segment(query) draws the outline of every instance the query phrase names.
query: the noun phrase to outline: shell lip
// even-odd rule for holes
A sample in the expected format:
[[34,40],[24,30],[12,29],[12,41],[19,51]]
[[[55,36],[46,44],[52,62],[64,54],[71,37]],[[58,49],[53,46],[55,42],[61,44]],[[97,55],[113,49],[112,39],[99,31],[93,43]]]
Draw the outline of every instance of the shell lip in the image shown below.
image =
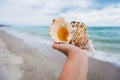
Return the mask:
[[[70,27],[71,29],[71,24],[67,22],[62,18],[56,18],[54,19],[53,20],[51,26],[50,24],[49,33],[51,38],[54,42],[59,43],[69,43],[71,39],[72,38],[70,32],[71,34],[71,30]],[[62,40],[61,41],[57,35],[57,32],[58,30],[61,26],[67,29],[68,32],[67,41]]]

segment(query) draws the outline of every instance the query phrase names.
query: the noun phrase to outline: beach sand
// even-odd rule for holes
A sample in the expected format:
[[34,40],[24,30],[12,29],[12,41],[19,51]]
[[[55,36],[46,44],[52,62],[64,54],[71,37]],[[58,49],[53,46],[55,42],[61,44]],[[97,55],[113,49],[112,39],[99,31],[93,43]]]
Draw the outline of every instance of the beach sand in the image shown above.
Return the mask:
[[[43,55],[45,52],[49,53],[48,52],[52,51],[53,53],[54,54],[50,56],[52,56],[55,54],[56,54],[57,51],[55,51],[50,47],[43,45],[39,47],[39,50],[28,45],[21,40],[14,36],[6,33],[5,31],[1,30],[0,31],[0,80],[58,80],[60,74],[64,65],[65,59],[64,57],[62,62],[59,62],[59,58],[60,57],[54,58],[58,60],[56,60],[52,59],[47,56]],[[120,68],[115,65],[114,65],[110,63],[100,61],[90,58],[89,59],[89,67],[88,76],[88,80],[120,80]],[[62,55],[64,54],[59,53]],[[56,57],[55,55],[54,57]],[[44,53],[43,52],[44,50]]]

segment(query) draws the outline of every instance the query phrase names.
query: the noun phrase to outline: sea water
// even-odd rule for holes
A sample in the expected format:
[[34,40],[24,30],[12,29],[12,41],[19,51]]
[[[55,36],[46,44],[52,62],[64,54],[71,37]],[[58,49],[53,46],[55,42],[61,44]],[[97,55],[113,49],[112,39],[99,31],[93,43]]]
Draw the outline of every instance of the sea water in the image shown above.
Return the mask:
[[[95,26],[97,27],[87,27],[88,31],[87,33],[89,34],[90,39],[92,39],[94,47],[96,51],[94,55],[92,57],[96,59],[100,59],[98,60],[114,63],[120,65],[120,27],[114,27],[116,26],[111,27],[107,27],[101,26],[102,27]],[[36,37],[30,39],[37,39],[36,43],[38,41],[39,43],[44,44],[48,46],[52,44],[52,42],[49,35],[49,27],[47,26],[15,26],[13,27],[9,27],[8,29],[12,31],[13,30],[17,32],[22,33],[22,35],[18,35],[22,37],[23,37],[25,33],[26,34],[30,36],[28,37],[32,36],[31,37],[35,36]],[[25,38],[27,38],[26,35]],[[17,34],[16,32],[15,34]]]

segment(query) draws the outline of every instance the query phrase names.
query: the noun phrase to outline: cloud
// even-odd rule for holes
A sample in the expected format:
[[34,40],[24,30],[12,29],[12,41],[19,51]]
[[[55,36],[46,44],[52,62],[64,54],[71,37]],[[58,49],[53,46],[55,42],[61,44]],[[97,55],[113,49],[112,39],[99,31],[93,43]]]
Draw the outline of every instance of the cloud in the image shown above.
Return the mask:
[[97,26],[120,26],[120,14],[119,16],[120,12],[120,3],[115,3],[117,4],[111,4],[107,6],[103,7],[105,8],[100,9],[88,8],[84,10],[82,10],[78,8],[71,11],[69,11],[65,13],[60,13],[62,14],[58,15],[64,17],[70,21],[72,20],[76,20],[84,22],[88,25]]
[[97,9],[98,6],[97,5],[101,6],[103,5],[98,3],[94,0],[74,0],[76,1],[70,0],[35,0],[3,0],[1,4],[0,2],[0,23],[16,24],[31,25],[49,25],[51,22],[52,18],[57,17],[63,17],[69,21],[76,20],[78,20],[84,22],[88,25],[92,25],[107,26],[112,26],[112,25],[116,26],[120,26],[120,15],[119,17],[120,11],[120,3],[110,4],[106,6],[104,6],[100,9]]

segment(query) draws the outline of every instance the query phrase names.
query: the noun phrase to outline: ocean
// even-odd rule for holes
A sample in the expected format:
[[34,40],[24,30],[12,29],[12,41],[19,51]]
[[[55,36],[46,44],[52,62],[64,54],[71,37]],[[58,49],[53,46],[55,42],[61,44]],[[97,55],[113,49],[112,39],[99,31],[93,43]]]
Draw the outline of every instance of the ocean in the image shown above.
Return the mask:
[[[120,65],[120,27],[103,27],[105,26],[100,27],[96,26],[97,27],[87,27],[88,33],[88,34],[90,38],[93,42],[94,47],[96,52],[95,53],[95,54],[90,57],[92,57],[99,60],[112,63],[115,64]],[[31,39],[34,43],[34,39],[38,41],[35,41],[36,42],[40,42],[38,43],[44,44],[48,46],[50,46],[53,42],[51,40],[48,31],[49,33],[49,27],[47,26],[15,26],[13,27],[9,27],[6,29],[10,31],[8,32],[12,32],[18,36],[20,36],[26,38],[29,36],[29,38],[31,37],[35,37],[30,39],[30,41]],[[18,34],[20,35],[17,35]],[[28,36],[25,36],[26,35]]]

